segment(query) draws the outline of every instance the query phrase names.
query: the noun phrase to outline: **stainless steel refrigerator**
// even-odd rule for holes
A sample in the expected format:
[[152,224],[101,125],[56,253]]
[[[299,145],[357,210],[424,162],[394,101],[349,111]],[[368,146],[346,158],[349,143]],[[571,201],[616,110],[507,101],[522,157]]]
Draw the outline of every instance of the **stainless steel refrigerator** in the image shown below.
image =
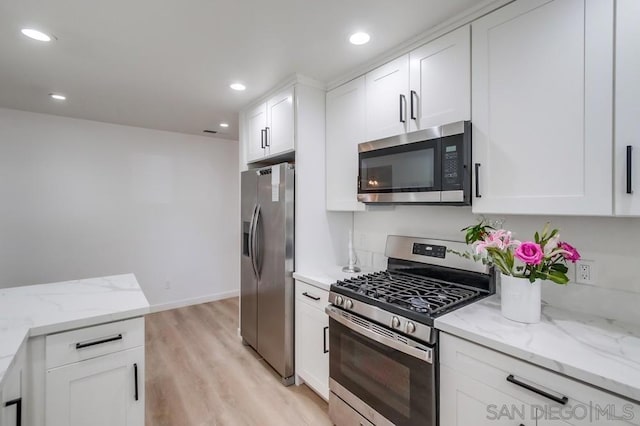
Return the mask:
[[284,384],[289,385],[293,383],[294,367],[294,282],[292,277],[294,265],[294,166],[288,162],[272,166],[243,172],[241,178],[241,210],[242,232],[241,281],[241,333],[244,343],[254,348],[280,375]]

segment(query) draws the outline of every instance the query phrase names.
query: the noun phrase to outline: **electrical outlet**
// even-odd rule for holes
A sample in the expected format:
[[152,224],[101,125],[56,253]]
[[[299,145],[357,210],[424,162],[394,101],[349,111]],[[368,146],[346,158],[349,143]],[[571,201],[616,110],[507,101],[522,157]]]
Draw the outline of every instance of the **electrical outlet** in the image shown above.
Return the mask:
[[595,262],[590,260],[581,260],[576,263],[575,271],[576,269],[576,283],[583,284],[594,284],[596,281],[596,273]]

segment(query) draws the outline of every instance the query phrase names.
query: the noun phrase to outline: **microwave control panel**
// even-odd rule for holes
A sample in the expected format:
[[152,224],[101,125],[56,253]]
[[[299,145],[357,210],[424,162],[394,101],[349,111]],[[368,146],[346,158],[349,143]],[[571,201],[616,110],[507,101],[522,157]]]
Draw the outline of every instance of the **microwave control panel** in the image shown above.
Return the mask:
[[456,135],[443,138],[442,141],[442,182],[443,190],[454,190],[461,189],[462,187],[464,157],[462,135]]

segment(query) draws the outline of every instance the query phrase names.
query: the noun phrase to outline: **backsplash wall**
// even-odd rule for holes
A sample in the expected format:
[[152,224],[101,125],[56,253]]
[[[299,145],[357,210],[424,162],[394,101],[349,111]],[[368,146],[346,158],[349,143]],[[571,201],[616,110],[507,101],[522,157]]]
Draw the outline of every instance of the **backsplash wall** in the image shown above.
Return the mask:
[[[527,240],[549,220],[554,227],[560,228],[561,237],[578,248],[584,259],[595,261],[595,285],[587,285],[571,283],[566,287],[552,284],[543,286],[543,299],[549,304],[577,311],[590,312],[613,319],[638,323],[640,318],[637,308],[640,304],[640,273],[636,269],[640,260],[640,218],[555,217],[491,215],[487,218],[504,220],[504,227],[513,231],[516,239]],[[461,229],[477,222],[480,216],[472,214],[469,208],[438,206],[383,206],[372,208],[368,211],[355,213],[354,243],[361,265],[375,269],[383,269],[387,266],[384,254],[387,234],[462,240],[463,236]],[[575,273],[571,268],[569,277],[574,281]]]

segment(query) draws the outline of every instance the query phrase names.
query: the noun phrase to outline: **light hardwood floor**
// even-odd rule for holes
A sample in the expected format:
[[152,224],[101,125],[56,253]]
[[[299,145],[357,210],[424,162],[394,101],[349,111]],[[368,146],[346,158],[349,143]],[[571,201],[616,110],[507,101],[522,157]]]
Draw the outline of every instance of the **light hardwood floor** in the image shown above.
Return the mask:
[[146,317],[146,426],[261,425],[331,425],[327,413],[327,404],[306,386],[283,387],[280,383],[279,378],[251,348],[243,346],[237,334],[238,322],[238,298],[219,301],[151,314]]

